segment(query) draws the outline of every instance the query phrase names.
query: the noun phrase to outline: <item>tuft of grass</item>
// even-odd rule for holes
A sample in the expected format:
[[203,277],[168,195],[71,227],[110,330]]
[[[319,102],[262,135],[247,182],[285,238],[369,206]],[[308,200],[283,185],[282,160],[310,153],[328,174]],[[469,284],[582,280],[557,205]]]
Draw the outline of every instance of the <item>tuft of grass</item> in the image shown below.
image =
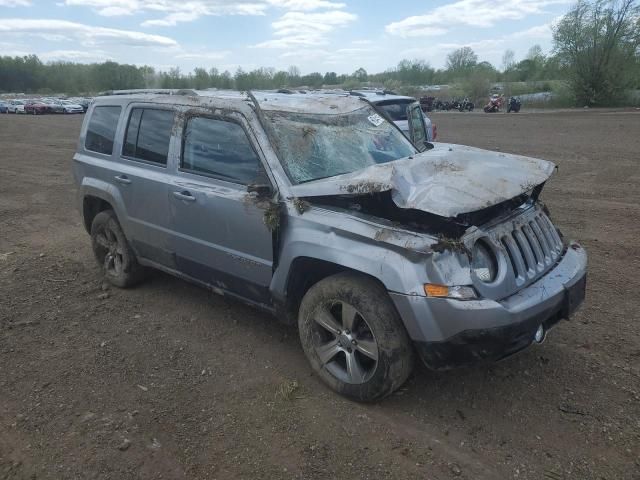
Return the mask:
[[277,390],[275,395],[277,399],[281,399],[287,401],[291,401],[295,398],[295,394],[299,389],[299,385],[297,381],[293,380],[291,381],[287,381],[278,386]]
[[293,204],[300,215],[301,214],[302,214],[310,208],[312,206],[306,201],[298,198],[294,198],[293,200]]
[[264,224],[268,227],[270,231],[274,231],[278,229],[280,225],[280,205],[274,202],[270,202],[269,207],[264,211],[263,220]]

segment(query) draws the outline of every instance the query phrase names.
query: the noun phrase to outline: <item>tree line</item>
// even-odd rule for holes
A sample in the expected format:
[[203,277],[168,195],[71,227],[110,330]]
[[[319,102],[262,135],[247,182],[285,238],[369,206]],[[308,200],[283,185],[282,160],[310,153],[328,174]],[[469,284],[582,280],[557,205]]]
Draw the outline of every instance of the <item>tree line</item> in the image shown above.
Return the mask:
[[488,62],[478,62],[476,55],[468,46],[450,53],[447,68],[435,69],[423,60],[401,60],[397,66],[380,73],[369,74],[364,68],[359,68],[351,74],[338,74],[334,72],[301,74],[298,68],[294,66],[285,71],[265,67],[249,71],[239,68],[233,73],[228,71],[220,72],[215,68],[195,68],[192,72],[184,73],[178,67],[165,71],[157,71],[153,67],[122,64],[112,61],[88,64],[59,61],[44,63],[35,55],[10,57],[0,55],[0,91],[32,93],[49,92],[61,92],[73,94],[88,93],[117,89],[144,88],[234,88],[239,90],[307,87],[314,88],[337,86],[357,87],[365,83],[372,83],[393,88],[405,85],[415,86],[459,82],[478,75],[490,81],[529,81],[559,78],[558,68],[552,57],[548,59],[541,54],[518,62],[501,71]]
[[111,61],[88,64],[59,61],[44,63],[35,55],[11,57],[0,55],[0,92],[91,94],[108,90],[142,88],[213,88],[246,90],[255,89],[342,87],[349,90],[369,83],[391,89],[456,83],[474,99],[486,94],[493,82],[539,82],[547,80],[566,80],[578,105],[603,105],[618,102],[627,90],[640,88],[640,11],[635,0],[580,0],[563,18],[553,30],[554,48],[550,55],[545,55],[539,46],[534,45],[523,60],[516,61],[513,50],[506,50],[499,68],[486,61],[479,61],[477,54],[468,46],[449,52],[445,68],[435,69],[423,60],[402,60],[394,67],[378,73],[369,73],[362,67],[349,74],[339,74],[333,72],[301,74],[297,67],[281,70],[262,68],[249,71],[239,68],[233,73],[212,68],[198,68],[186,73],[177,68],[159,72],[152,67],[121,64]]

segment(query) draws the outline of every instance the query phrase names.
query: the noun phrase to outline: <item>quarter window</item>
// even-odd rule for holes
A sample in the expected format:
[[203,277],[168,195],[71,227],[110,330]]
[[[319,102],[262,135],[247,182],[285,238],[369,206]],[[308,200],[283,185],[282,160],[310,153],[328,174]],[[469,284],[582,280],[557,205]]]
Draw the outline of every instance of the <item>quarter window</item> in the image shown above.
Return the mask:
[[127,128],[123,150],[123,155],[129,157],[159,164],[166,165],[167,161],[170,140],[174,119],[174,111],[152,109],[134,108],[131,112]]
[[85,141],[85,149],[104,154],[111,155],[113,150],[113,146],[117,125],[121,110],[120,106],[98,106],[94,108],[87,130]]
[[204,117],[195,117],[188,120],[184,133],[183,152],[181,168],[192,172],[216,177],[229,182],[247,185],[258,181],[266,176],[259,159],[252,147],[244,129],[238,124],[232,122]]

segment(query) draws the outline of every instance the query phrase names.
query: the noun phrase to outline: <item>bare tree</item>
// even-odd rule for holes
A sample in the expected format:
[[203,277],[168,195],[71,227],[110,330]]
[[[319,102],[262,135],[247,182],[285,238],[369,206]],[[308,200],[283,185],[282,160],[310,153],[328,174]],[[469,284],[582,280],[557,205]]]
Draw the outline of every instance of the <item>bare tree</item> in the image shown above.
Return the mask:
[[580,0],[561,20],[555,28],[553,34],[555,50],[566,70],[577,101],[583,105],[606,105],[620,98],[633,80],[633,75],[638,58],[639,36],[638,31],[640,27],[638,20],[640,13],[636,0],[598,0],[592,1]]
[[515,64],[515,52],[510,49],[506,49],[502,57],[502,65],[503,71],[507,71],[511,69]]

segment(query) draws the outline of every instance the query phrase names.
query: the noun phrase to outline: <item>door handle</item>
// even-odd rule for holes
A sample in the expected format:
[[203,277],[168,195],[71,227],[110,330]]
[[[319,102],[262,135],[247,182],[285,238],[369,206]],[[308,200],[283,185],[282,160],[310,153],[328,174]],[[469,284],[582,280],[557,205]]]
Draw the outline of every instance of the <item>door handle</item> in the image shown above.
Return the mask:
[[125,175],[118,175],[114,177],[117,182],[126,185],[130,184],[133,182]]
[[177,199],[189,202],[195,202],[196,198],[192,196],[190,192],[186,191],[179,192],[174,190],[173,195]]

